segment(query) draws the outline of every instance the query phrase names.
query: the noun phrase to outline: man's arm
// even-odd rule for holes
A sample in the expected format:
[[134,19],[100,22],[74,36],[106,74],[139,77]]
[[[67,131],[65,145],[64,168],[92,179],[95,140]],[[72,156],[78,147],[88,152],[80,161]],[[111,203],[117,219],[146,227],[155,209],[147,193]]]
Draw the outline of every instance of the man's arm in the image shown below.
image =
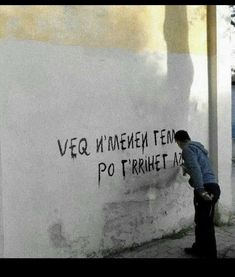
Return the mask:
[[187,171],[187,172],[190,176],[190,183],[192,184],[196,191],[201,192],[205,191],[204,190],[203,179],[201,169],[199,163],[198,163],[196,154],[188,147],[186,147],[182,152],[182,156],[184,160],[184,166],[186,167]]
[[187,171],[187,172],[190,176],[190,180],[189,181],[191,186],[195,187],[194,188],[204,200],[209,201],[213,200],[212,199],[212,195],[211,197],[204,189],[203,178],[200,166],[197,160],[197,157],[195,153],[188,147],[187,147],[183,150],[182,154],[184,161],[184,166],[186,167]]

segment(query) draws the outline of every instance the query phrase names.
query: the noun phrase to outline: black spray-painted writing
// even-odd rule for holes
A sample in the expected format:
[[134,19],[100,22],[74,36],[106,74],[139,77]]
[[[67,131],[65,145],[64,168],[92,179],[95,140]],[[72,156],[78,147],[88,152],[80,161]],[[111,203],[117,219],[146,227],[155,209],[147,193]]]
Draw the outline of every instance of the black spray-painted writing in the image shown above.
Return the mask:
[[114,136],[109,136],[103,135],[99,138],[96,139],[96,151],[97,153],[101,152],[102,153],[106,151],[125,150],[127,149],[142,148],[142,154],[144,154],[144,149],[149,146],[148,145],[148,136],[147,132],[143,133],[142,134],[139,130],[138,132],[132,133],[129,135],[125,133],[123,133],[120,135],[115,134]]
[[146,157],[145,158],[145,159],[140,158],[138,159],[133,159],[123,160],[121,161],[122,165],[122,174],[125,179],[125,174],[126,170],[125,165],[127,162],[131,167],[133,176],[134,174],[138,175],[141,173],[145,174],[147,172],[154,171],[152,170],[158,171],[162,168],[166,169],[166,160],[165,160],[168,155],[166,154],[161,154],[163,155],[157,154],[159,155],[154,155]]
[[181,165],[183,161],[182,158],[182,153],[179,153],[179,159],[178,157],[176,151],[174,154],[173,167]]
[[[106,135],[102,135],[95,140],[95,149],[96,153],[103,154],[107,151],[124,151],[128,149],[141,149],[142,155],[144,155],[146,149],[150,143],[157,147],[174,143],[174,139],[175,133],[174,129],[169,130],[165,129],[161,129],[157,130],[153,130],[149,135],[147,131],[143,132],[139,131],[127,134],[126,132],[107,136]],[[151,171],[158,171],[165,168],[170,165],[165,161],[169,154],[158,154],[152,153],[152,155],[141,158],[122,159],[120,162],[120,172],[124,180],[127,174],[138,175],[147,173]],[[85,137],[78,139],[76,136],[70,139],[66,139],[63,143],[58,139],[57,141],[61,158],[67,153],[71,156],[72,159],[79,157],[78,155],[90,156],[90,153],[87,140]],[[100,188],[101,178],[102,176],[111,177],[116,173],[116,166],[114,162],[104,163],[106,162],[98,162],[98,185]],[[174,152],[174,157],[169,160],[174,161],[169,167],[174,167],[179,166],[182,162],[182,154]]]
[[[145,156],[145,158],[133,159],[125,159],[121,160],[121,173],[123,177],[123,179],[125,179],[127,171],[129,170],[128,174],[137,175],[141,174],[145,174],[152,171],[157,171],[157,172],[161,170],[166,169],[167,165],[166,158],[169,155],[165,153],[164,154],[160,154],[149,156]],[[107,164],[104,162],[102,162],[98,164],[98,186],[100,187],[101,178],[103,174],[107,177],[111,177],[114,175],[115,171],[115,164],[113,163]],[[181,153],[174,152],[174,159],[172,164],[168,164],[168,167],[175,167],[181,164],[182,160],[182,156]]]
[[98,164],[98,186],[100,186],[101,174],[101,172],[105,172],[106,170],[107,169],[108,176],[113,176],[114,172],[115,172],[115,168],[114,163],[109,164],[108,167],[107,166],[104,162],[102,162]]
[[[154,139],[155,145],[158,145],[158,142],[160,139],[161,145],[170,144],[168,143],[173,143],[174,141],[174,137],[175,133],[174,129],[170,130],[169,129],[166,133],[166,129],[162,129],[159,133],[159,130],[155,130],[153,131],[154,135]],[[159,134],[160,132],[160,136],[159,138]]]
[[[82,137],[76,145],[75,142],[78,139],[75,137],[70,139],[70,144],[69,148],[70,150],[71,158],[76,158],[78,153],[81,155],[85,155],[84,154],[89,157],[90,153],[88,153],[88,146],[87,139]],[[68,140],[68,139],[65,141],[63,149],[62,148],[60,140],[58,139],[57,141],[59,148],[61,156],[64,156],[67,150]]]

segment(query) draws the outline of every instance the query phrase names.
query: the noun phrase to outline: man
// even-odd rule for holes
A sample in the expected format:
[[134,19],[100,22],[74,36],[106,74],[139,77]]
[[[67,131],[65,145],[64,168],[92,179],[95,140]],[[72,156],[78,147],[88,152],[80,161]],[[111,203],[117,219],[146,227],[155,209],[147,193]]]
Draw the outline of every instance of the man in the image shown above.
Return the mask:
[[184,175],[186,173],[190,175],[189,183],[194,189],[194,199],[195,215],[194,219],[195,223],[195,241],[191,248],[185,248],[185,252],[194,256],[212,258],[217,258],[217,253],[214,226],[214,210],[215,204],[218,200],[220,195],[220,189],[208,158],[208,152],[201,143],[197,142],[191,140],[187,132],[183,130],[180,130],[175,133],[175,141],[182,150],[183,166]]

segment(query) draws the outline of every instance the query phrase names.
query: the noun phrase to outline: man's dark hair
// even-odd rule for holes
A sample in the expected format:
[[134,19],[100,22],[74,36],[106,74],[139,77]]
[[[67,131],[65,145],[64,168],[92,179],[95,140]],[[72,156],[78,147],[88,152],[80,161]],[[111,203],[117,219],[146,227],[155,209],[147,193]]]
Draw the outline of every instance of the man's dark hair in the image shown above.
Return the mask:
[[186,131],[182,130],[180,130],[176,132],[174,137],[175,139],[175,140],[179,141],[184,142],[188,140],[192,140],[191,139],[189,135]]

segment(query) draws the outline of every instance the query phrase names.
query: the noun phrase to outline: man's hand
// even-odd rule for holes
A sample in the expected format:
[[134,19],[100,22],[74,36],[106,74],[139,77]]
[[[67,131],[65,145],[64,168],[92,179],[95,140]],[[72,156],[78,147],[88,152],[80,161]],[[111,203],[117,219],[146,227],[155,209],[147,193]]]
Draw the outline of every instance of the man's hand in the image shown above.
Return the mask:
[[214,196],[209,195],[209,193],[205,191],[201,193],[200,192],[200,196],[206,201],[212,201],[213,197]]

